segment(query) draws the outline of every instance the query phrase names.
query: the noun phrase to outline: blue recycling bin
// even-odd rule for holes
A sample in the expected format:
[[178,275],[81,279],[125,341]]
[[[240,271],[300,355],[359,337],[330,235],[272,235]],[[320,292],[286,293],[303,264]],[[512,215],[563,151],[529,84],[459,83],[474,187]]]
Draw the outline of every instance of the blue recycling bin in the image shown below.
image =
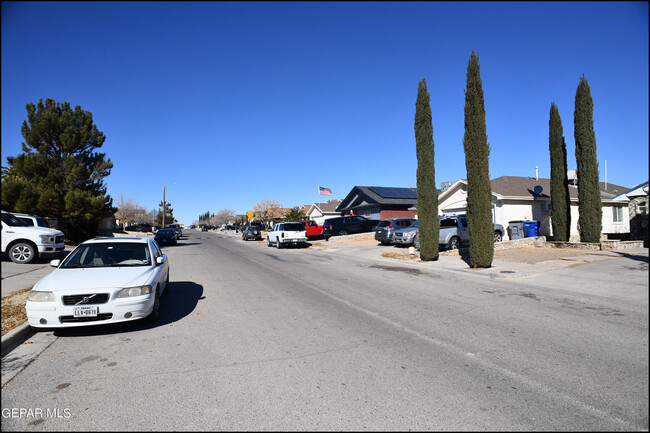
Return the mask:
[[524,221],[524,231],[525,237],[534,237],[538,236],[538,231],[539,221],[533,220],[531,221]]

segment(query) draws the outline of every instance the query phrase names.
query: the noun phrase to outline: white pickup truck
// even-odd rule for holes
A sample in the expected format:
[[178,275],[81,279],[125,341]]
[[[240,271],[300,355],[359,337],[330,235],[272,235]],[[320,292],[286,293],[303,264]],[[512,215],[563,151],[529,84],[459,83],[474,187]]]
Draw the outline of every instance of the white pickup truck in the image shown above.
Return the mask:
[[307,241],[306,230],[304,224],[299,222],[288,222],[276,224],[267,234],[267,244],[270,248],[274,244],[279,249],[285,245],[305,245]]
[[56,256],[65,249],[64,238],[64,233],[55,229],[37,226],[31,226],[9,212],[2,211],[2,224],[1,251],[3,255],[6,253],[13,262],[21,264],[29,263],[39,257]]

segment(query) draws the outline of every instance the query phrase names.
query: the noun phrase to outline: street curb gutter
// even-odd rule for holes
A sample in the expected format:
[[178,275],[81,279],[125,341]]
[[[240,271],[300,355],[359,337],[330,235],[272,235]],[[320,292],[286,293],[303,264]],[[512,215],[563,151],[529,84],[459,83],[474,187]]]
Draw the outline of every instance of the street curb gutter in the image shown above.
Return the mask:
[[1,357],[3,358],[17,347],[23,343],[35,334],[35,332],[29,325],[27,321],[21,325],[8,332],[8,333],[1,337],[1,343],[0,341],[1,351]]

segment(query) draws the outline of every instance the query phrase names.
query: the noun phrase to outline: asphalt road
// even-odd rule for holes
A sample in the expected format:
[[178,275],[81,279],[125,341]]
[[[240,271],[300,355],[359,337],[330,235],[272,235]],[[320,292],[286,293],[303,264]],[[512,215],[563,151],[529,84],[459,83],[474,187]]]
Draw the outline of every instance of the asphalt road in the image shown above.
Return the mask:
[[[387,260],[368,259],[342,250],[277,249],[228,235],[187,230],[179,246],[163,248],[171,262],[171,291],[161,304],[162,319],[157,326],[135,323],[39,333],[34,340],[46,349],[2,389],[2,431],[79,430],[576,430],[593,431],[648,430],[648,319],[647,262],[617,260],[566,269],[536,280],[494,279]],[[580,271],[591,278],[580,279]]]

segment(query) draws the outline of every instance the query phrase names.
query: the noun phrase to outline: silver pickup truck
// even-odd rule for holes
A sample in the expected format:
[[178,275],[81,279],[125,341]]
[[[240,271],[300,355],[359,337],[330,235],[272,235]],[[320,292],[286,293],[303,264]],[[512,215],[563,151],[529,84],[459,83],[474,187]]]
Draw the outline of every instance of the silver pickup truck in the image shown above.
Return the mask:
[[[439,244],[447,249],[457,249],[469,243],[469,239],[466,215],[442,215],[440,221]],[[494,242],[501,242],[504,231],[502,224],[494,224]],[[414,247],[419,250],[419,232],[414,236],[413,243]]]

